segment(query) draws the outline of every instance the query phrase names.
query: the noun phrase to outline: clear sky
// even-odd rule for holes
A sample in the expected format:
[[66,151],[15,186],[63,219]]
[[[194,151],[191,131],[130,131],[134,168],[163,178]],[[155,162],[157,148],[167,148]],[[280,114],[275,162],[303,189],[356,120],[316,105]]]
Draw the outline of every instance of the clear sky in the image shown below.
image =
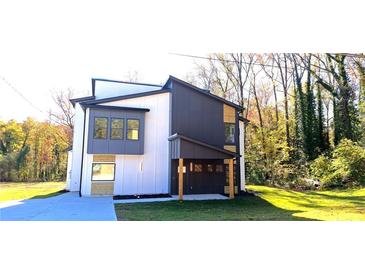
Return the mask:
[[[140,18],[131,16],[127,11],[130,6],[124,10],[122,5],[114,7],[103,1],[103,5],[66,3],[66,1],[56,4],[45,1],[23,2],[21,6],[18,1],[10,1],[1,6],[0,17],[0,119],[12,119],[22,120],[29,116],[39,119],[47,118],[46,114],[49,109],[54,107],[51,97],[52,92],[71,88],[75,90],[75,96],[81,96],[90,93],[92,77],[96,77],[120,80],[125,80],[127,74],[131,71],[138,71],[138,81],[159,84],[167,80],[169,74],[182,78],[193,69],[194,65],[192,59],[170,55],[167,46],[163,47],[163,40],[168,38],[168,28],[165,36],[160,35],[155,37],[148,33],[148,25],[146,20],[137,25]],[[1,79],[2,77],[32,102],[37,108],[41,109],[44,113],[37,110],[17,94]],[[154,18],[155,28],[159,21]],[[129,24],[134,24],[134,29],[129,28]],[[145,19],[152,17],[150,13]]]
[[[72,88],[75,92],[75,97],[91,94],[91,78],[96,77],[120,80],[128,80],[128,72],[138,71],[138,81],[159,84],[167,80],[169,74],[183,78],[189,71],[193,70],[193,63],[191,59],[173,56],[167,53],[125,52],[114,50],[106,51],[102,54],[94,56],[86,54],[74,54],[72,50],[66,49],[54,56],[48,55],[47,50],[41,46],[43,39],[38,39],[39,46],[34,49],[31,55],[28,51],[1,56],[0,76],[5,78],[9,83],[26,97],[34,105],[45,112],[54,107],[51,96],[52,92]],[[1,96],[0,105],[0,119],[14,119],[21,120],[29,116],[39,119],[45,119],[47,115],[37,110],[16,93],[0,78],[0,92]]]
[[[174,52],[197,55],[214,52],[363,52],[363,36],[355,28],[352,33],[341,20],[333,21],[332,14],[339,14],[343,9],[341,5],[329,5],[324,1],[309,0],[300,9],[306,9],[308,14],[313,12],[313,6],[334,10],[319,17],[325,22],[331,22],[331,28],[326,28],[326,36],[321,32],[312,32],[310,40],[299,29],[299,22],[305,24],[305,28],[312,30],[323,24],[319,23],[314,20],[296,20],[296,13],[289,12],[284,8],[271,12],[278,6],[277,1],[267,1],[263,7],[261,0],[246,2],[238,9],[237,0],[225,0],[224,5],[218,1],[204,1],[188,0],[177,2],[162,0],[147,1],[137,0],[115,1],[111,0],[95,1],[80,1],[68,0],[56,1],[34,0],[30,1],[10,0],[2,0],[0,7],[0,119],[24,119],[29,116],[39,119],[47,118],[45,114],[35,109],[12,90],[1,78],[5,79],[32,102],[35,106],[45,112],[54,107],[51,98],[52,91],[74,88],[75,96],[89,94],[92,77],[99,77],[124,80],[129,71],[139,71],[139,81],[159,84],[165,81],[169,74],[183,78],[194,69],[193,59],[169,55],[168,52]],[[354,26],[363,26],[363,9],[354,7],[351,11]],[[336,39],[338,33],[349,33],[352,42],[348,44],[348,39]],[[290,4],[282,6],[290,9]],[[294,20],[297,24],[287,24]],[[229,22],[229,27],[221,22]]]

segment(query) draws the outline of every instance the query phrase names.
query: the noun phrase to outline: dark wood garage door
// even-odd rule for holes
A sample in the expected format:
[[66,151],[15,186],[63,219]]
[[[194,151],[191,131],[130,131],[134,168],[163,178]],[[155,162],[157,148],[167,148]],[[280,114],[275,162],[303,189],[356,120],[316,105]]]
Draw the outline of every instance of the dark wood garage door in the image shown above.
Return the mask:
[[[224,193],[225,179],[225,174],[224,169],[223,160],[192,160],[184,159],[184,165],[186,168],[186,172],[184,175],[184,194],[203,194]],[[173,166],[175,172],[173,174],[173,181],[172,194],[177,194],[177,163],[175,162]]]

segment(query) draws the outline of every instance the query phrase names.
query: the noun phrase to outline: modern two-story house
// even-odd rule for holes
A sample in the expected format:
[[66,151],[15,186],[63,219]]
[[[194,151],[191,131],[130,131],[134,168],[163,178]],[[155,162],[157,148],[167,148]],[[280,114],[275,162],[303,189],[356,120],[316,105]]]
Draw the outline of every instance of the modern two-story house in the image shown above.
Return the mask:
[[245,120],[241,118],[242,108],[238,105],[174,77],[170,76],[164,86],[99,79],[92,79],[92,95],[70,100],[75,108],[75,123],[72,149],[69,153],[67,189],[71,191],[79,191],[81,196],[102,195],[138,196],[149,195],[179,195],[180,199],[189,194],[209,194],[214,193],[227,194],[231,197],[245,189],[244,158],[244,126]]

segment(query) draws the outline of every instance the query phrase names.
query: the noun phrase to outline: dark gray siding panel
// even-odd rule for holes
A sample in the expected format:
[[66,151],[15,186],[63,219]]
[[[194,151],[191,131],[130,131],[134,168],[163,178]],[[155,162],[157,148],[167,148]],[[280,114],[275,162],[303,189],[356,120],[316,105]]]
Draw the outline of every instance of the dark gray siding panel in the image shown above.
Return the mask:
[[[131,111],[114,111],[106,110],[90,109],[89,122],[88,139],[88,143],[87,152],[90,154],[122,154],[139,155],[144,153],[144,138],[145,116],[145,112]],[[108,118],[108,133],[106,139],[94,139],[94,117],[104,117]],[[110,137],[111,122],[111,118],[120,118],[124,119],[124,138],[121,140],[111,140]],[[127,119],[138,119],[140,122],[139,141],[128,140],[126,139],[127,133]]]
[[180,139],[176,139],[171,141],[170,141],[171,157],[172,159],[176,159],[180,158]]
[[186,159],[225,159],[232,158],[227,155],[227,154],[196,144],[190,142],[185,140],[180,139],[170,140],[171,155],[171,159],[177,159],[181,158]]
[[223,159],[228,158],[226,154],[201,146],[188,142],[184,140],[180,140],[181,144],[180,145],[180,156],[181,158],[198,159]]
[[172,92],[172,119],[171,130],[172,134],[177,133],[184,135],[215,146],[224,148],[224,135],[223,110],[223,103],[208,97],[193,90],[177,82],[174,82]]

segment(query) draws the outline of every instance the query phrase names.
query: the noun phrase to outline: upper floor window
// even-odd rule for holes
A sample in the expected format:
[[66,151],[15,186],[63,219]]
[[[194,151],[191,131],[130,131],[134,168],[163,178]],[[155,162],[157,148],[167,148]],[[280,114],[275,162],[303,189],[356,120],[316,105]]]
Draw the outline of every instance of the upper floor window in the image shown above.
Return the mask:
[[116,140],[122,140],[124,136],[124,119],[116,118],[112,118],[111,121],[111,134],[110,138]]
[[228,144],[234,144],[235,142],[235,124],[229,123],[225,123],[225,143]]
[[95,117],[94,124],[94,138],[97,139],[106,139],[107,137],[108,122],[108,118],[99,117]]
[[127,122],[127,139],[130,140],[139,140],[139,120],[137,119],[128,119]]

